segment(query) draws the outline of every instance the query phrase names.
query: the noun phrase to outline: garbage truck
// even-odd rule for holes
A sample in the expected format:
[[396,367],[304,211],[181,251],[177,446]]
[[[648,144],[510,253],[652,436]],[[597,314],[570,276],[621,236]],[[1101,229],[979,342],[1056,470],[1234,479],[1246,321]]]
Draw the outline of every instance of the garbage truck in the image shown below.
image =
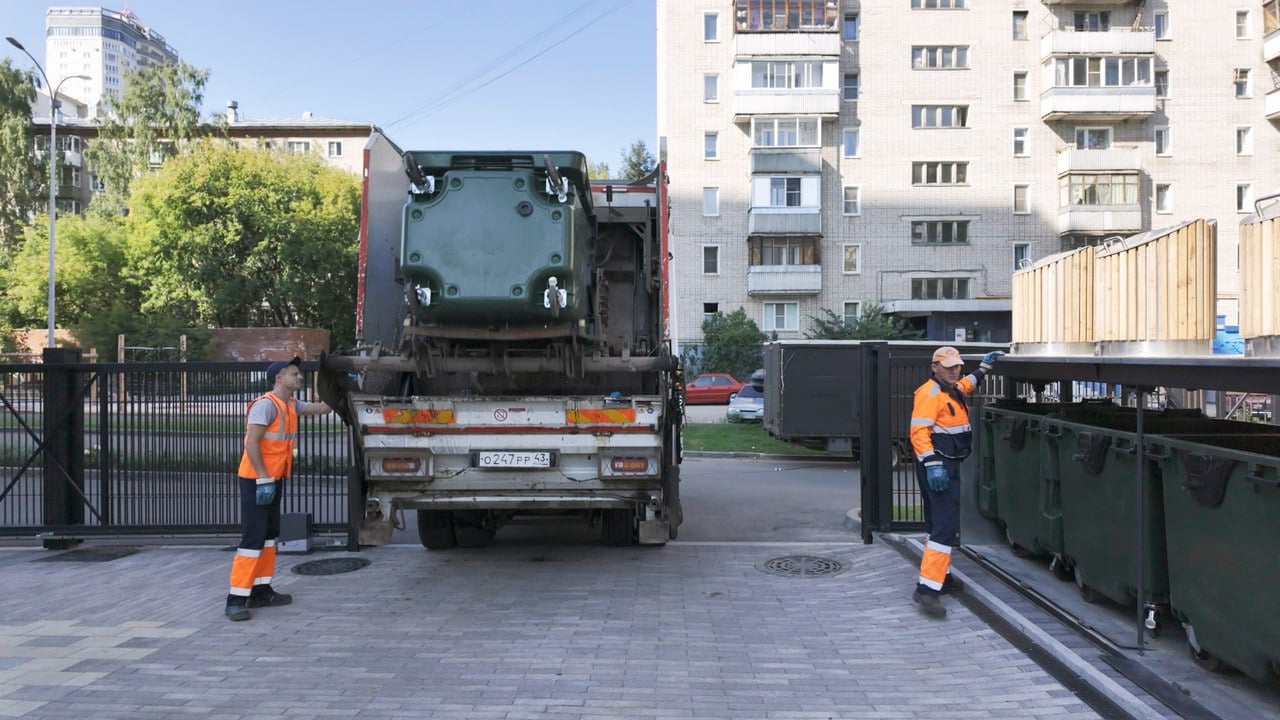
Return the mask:
[[639,181],[592,181],[584,154],[568,151],[405,151],[377,131],[365,146],[357,287],[356,344],[323,357],[318,390],[349,426],[354,461],[348,477],[352,520],[360,545],[386,544],[414,510],[419,539],[428,550],[486,546],[504,524],[522,515],[545,516],[549,523],[585,522],[598,527],[607,545],[662,544],[676,537],[682,518],[679,490],[683,407],[682,374],[669,335],[666,163],[662,152],[656,171]]

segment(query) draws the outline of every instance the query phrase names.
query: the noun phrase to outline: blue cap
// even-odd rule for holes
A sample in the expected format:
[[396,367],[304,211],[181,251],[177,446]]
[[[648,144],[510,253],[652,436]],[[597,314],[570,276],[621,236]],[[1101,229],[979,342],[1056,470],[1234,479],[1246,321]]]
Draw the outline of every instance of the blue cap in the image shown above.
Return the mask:
[[291,365],[296,366],[300,366],[302,359],[296,355],[291,360],[285,361],[276,361],[269,364],[266,370],[266,379],[269,385],[273,385],[279,372]]

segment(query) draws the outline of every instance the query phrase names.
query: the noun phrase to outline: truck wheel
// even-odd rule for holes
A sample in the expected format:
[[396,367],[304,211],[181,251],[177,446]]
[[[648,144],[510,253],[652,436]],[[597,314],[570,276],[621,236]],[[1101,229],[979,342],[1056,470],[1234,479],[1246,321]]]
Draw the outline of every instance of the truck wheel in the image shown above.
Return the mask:
[[631,510],[623,510],[611,509],[602,511],[602,523],[604,538],[607,545],[617,547],[630,546],[634,540],[635,530],[635,513]]
[[417,517],[418,533],[421,544],[428,549],[435,550],[450,549],[457,545],[451,513],[447,511],[431,510],[417,510]]
[[494,538],[496,529],[493,525],[485,523],[485,513],[481,511],[461,511],[453,513],[453,526],[458,546],[462,548],[482,548],[488,546]]

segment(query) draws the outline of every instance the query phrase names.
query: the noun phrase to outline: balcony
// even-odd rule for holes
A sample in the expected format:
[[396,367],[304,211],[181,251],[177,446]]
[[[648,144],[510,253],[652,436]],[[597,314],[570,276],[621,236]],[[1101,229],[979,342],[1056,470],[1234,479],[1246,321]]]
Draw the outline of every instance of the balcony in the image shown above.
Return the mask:
[[769,56],[818,56],[839,57],[843,45],[840,33],[833,31],[814,32],[764,33],[736,33],[734,41],[734,49],[736,57]]
[[1058,234],[1076,233],[1095,234],[1121,234],[1139,232],[1142,228],[1142,210],[1140,205],[1075,205],[1060,209],[1058,219]]
[[751,173],[756,174],[820,174],[822,169],[821,148],[814,147],[804,148],[755,148],[750,151],[751,163]]
[[1280,87],[1269,92],[1265,97],[1265,113],[1268,120],[1275,122],[1280,122]]
[[1115,28],[1105,32],[1084,32],[1071,29],[1061,29],[1050,31],[1041,39],[1041,60],[1057,55],[1154,55],[1156,44],[1154,29],[1148,28],[1137,30]]
[[747,121],[754,115],[824,116],[833,118],[838,115],[841,105],[840,91],[836,89],[818,88],[801,90],[759,90],[751,89],[735,91],[733,99],[733,110],[736,121]]
[[82,153],[74,151],[63,151],[63,163],[66,165],[76,167],[83,167]]
[[752,235],[803,235],[811,236],[821,234],[821,209],[817,207],[754,207],[749,212],[748,232]]
[[1146,118],[1155,113],[1157,108],[1156,88],[1152,84],[1110,87],[1072,86],[1051,87],[1041,93],[1041,112],[1043,121],[1066,120],[1086,122],[1110,122]]
[[822,291],[822,265],[760,265],[750,267],[748,271],[747,285],[748,295],[791,295],[816,294]]
[[1280,58],[1280,30],[1273,30],[1264,37],[1263,44],[1263,53],[1264,61],[1271,62]]
[[1058,153],[1057,160],[1058,175],[1076,172],[1141,172],[1141,153],[1137,147],[1113,147],[1105,149],[1085,149],[1069,148]]
[[1093,8],[1108,7],[1122,7],[1135,4],[1138,0],[1042,0],[1043,4],[1047,6],[1070,7],[1077,6]]

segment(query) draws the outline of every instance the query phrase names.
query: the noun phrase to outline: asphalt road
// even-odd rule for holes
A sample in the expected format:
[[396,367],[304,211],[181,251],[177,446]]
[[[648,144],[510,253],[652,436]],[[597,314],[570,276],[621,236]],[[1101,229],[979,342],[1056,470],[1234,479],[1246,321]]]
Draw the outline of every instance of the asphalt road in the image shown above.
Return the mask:
[[[844,526],[846,512],[860,504],[858,467],[852,463],[747,459],[687,458],[682,465],[681,492],[685,519],[679,531],[679,541],[828,542],[861,542],[857,534]],[[493,545],[517,545],[537,543],[603,545],[599,530],[572,519],[517,519],[499,529]],[[415,514],[411,510],[405,514],[405,529],[393,534],[393,544],[418,544]]]

